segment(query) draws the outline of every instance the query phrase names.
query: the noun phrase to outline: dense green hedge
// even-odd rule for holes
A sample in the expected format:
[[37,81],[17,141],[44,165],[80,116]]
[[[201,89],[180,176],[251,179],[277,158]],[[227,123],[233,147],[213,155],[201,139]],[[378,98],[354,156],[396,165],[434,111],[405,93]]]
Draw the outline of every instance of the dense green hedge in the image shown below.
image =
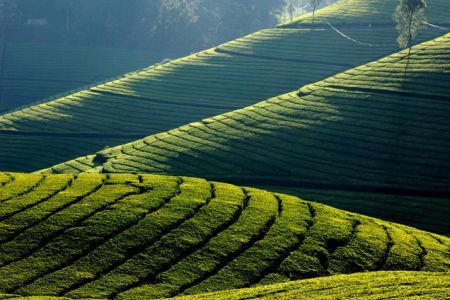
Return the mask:
[[[254,286],[308,278],[369,271],[400,270],[443,272],[450,270],[450,239],[445,237],[343,211],[290,196],[187,177],[115,174],[108,175],[84,174],[76,176],[66,175],[30,175],[1,173],[0,194],[10,190],[9,199],[0,202],[0,212],[6,212],[0,220],[0,292],[9,294],[63,296],[79,298],[151,299]],[[26,187],[26,178],[35,184],[22,189],[16,188],[20,182]]]
[[207,294],[179,297],[173,299],[179,300],[192,300],[197,299],[204,300],[208,299],[215,300],[225,299],[229,300],[250,299],[259,299],[263,300],[276,299],[284,300],[311,299],[387,299],[447,299],[450,295],[450,289],[447,283],[450,278],[449,273],[403,272],[373,272],[369,273],[360,273],[352,275],[337,275],[330,277],[298,281],[274,285],[264,286],[246,289]]

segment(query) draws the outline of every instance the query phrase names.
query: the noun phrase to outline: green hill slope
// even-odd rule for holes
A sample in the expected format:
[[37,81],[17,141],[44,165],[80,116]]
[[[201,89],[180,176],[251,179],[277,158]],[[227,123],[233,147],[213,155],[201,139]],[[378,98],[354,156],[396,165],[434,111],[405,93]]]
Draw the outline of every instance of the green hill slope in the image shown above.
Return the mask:
[[[150,68],[114,81],[50,102],[0,117],[0,170],[28,171],[40,169],[75,157],[98,151],[105,147],[118,145],[191,122],[246,106],[292,90],[397,51],[396,32],[392,23],[388,26],[370,26],[365,26],[345,29],[347,34],[364,43],[359,44],[345,38],[326,25],[314,28],[281,28],[264,30],[235,41],[159,66]],[[436,23],[444,23],[446,18],[435,12],[442,12],[447,6],[447,0],[431,0],[429,7],[429,14],[438,16],[429,20]],[[428,40],[442,34],[441,30],[426,27],[422,32],[418,41]],[[396,2],[379,1],[380,9],[391,15],[395,8]],[[334,9],[336,15],[342,14],[342,10]],[[385,19],[380,18],[379,22],[384,24]],[[380,11],[374,10],[374,15],[378,15]]]
[[351,275],[338,275],[326,278],[313,279],[239,290],[189,296],[177,297],[173,299],[180,300],[204,300],[208,299],[215,300],[225,299],[229,300],[250,299],[280,299],[285,300],[290,299],[294,300],[301,299],[404,299],[448,299],[450,296],[450,287],[448,283],[450,279],[450,273],[394,272],[373,272],[369,273],[362,273]]
[[[147,299],[230,289],[301,279],[367,271],[392,270],[446,272],[450,270],[450,239],[404,226],[350,213],[290,196],[193,178],[150,175],[99,175],[95,174],[67,175],[48,175],[0,173],[0,294],[65,296],[75,298],[92,298]],[[436,282],[430,273],[430,283]]]
[[5,47],[2,70],[0,80],[0,113],[20,107],[65,92],[72,90],[97,82],[156,63],[164,59],[168,55],[161,53],[150,53],[113,49],[70,45],[23,42],[8,42]]
[[[304,299],[398,299],[448,299],[450,295],[450,288],[448,284],[450,277],[450,273],[412,272],[405,272],[392,271],[388,272],[378,272],[360,273],[349,275],[337,275],[330,277],[304,280],[237,290],[232,290],[171,298],[177,300],[204,300],[209,299],[213,300],[276,299],[291,300]],[[29,300],[50,300],[55,299],[62,300],[71,298],[37,297],[24,297],[16,295],[0,295],[0,299]],[[140,299],[139,295],[133,294],[121,299]]]
[[[448,152],[450,145],[449,65],[450,51],[450,34],[440,38],[414,47],[410,59],[406,59],[407,51],[400,52],[373,63],[359,67],[303,88],[299,91],[283,95],[246,108],[191,124],[132,143],[103,151],[95,155],[77,159],[44,171],[59,173],[86,171],[91,172],[141,172],[190,175],[253,185],[317,189],[326,194],[328,190],[349,191],[334,201],[346,201],[337,206],[349,209],[362,209],[364,213],[396,219],[396,214],[418,226],[446,234],[450,233],[449,213],[450,167]],[[320,201],[323,197],[307,191],[304,197]],[[354,198],[365,197],[367,192],[368,206],[362,205]],[[327,198],[334,199],[332,191]]]

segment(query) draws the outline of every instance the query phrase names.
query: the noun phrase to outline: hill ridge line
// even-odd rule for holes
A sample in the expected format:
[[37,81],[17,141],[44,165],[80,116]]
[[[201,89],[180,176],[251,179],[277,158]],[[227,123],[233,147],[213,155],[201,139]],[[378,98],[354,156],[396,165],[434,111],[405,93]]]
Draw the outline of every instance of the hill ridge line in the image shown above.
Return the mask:
[[140,139],[145,137],[145,133],[141,134],[106,134],[102,133],[84,132],[53,132],[55,133],[50,132],[28,131],[3,130],[2,130],[0,130],[0,135],[2,134],[6,135],[23,136],[49,137],[62,137],[85,138],[135,138]]
[[[380,23],[376,24],[368,23],[370,24],[358,23],[353,23],[341,24],[337,23],[336,25],[340,28],[351,29],[363,29],[372,28],[376,29],[395,28],[395,23]],[[329,29],[328,24],[324,23],[305,23],[299,22],[294,24],[280,25],[276,26],[275,29],[304,29],[302,28],[309,29]],[[433,25],[444,27],[450,26],[450,23],[433,23]]]
[[[93,92],[105,95],[120,97],[131,98],[137,100],[152,102],[162,104],[171,104],[179,106],[190,107],[198,107],[198,105],[194,103],[192,104],[187,103],[189,102],[181,102],[166,100],[160,100],[132,95],[126,95],[118,93],[105,91],[93,90]],[[226,106],[216,105],[206,104],[202,104],[202,107],[210,108],[227,109],[237,109],[232,107]]]
[[312,182],[293,180],[266,178],[249,179],[239,178],[229,178],[223,177],[205,176],[206,180],[217,181],[226,181],[232,184],[241,185],[271,186],[286,187],[293,187],[300,188],[343,191],[360,192],[366,192],[378,194],[393,194],[403,196],[434,197],[432,198],[450,198],[450,192],[447,191],[419,190],[400,188],[395,188],[386,186],[382,187],[370,186],[360,186],[352,185],[316,183]]
[[217,48],[214,50],[218,53],[239,56],[253,58],[268,60],[279,61],[297,63],[306,63],[315,64],[330,65],[346,67],[351,68],[355,67],[355,66],[351,64],[347,64],[331,62],[315,60],[292,59],[286,58],[280,58],[263,55],[259,55],[243,53],[238,52],[234,51],[219,49],[221,48]]
[[[448,103],[450,101],[450,97],[441,96],[435,95],[429,95],[417,93],[405,92],[398,90],[386,90],[388,89],[383,90],[374,88],[366,87],[368,88],[351,86],[333,85],[328,85],[324,87],[336,89],[353,91],[368,92],[373,93],[384,94],[396,96],[403,96],[418,99],[423,101],[429,99],[435,101],[440,101]],[[299,92],[298,96],[304,96],[304,93]],[[306,93],[306,95],[308,94],[310,93]]]
[[35,79],[31,77],[4,77],[3,80],[8,81],[20,81],[39,82],[50,82],[67,83],[71,83],[71,82],[80,84],[87,85],[90,83],[86,81],[73,80],[57,79]]

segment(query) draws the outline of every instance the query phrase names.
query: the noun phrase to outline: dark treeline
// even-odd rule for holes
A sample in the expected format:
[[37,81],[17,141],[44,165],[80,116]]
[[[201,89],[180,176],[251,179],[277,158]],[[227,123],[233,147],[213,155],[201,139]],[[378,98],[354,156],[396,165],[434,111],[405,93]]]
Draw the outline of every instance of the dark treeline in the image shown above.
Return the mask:
[[9,40],[19,40],[53,42],[74,42],[78,44],[99,45],[140,49],[198,50],[256,31],[262,28],[274,26],[286,3],[281,0],[123,0],[0,0],[0,30],[6,32]]
[[[78,44],[111,46],[136,49],[177,50],[190,51],[202,49],[272,26],[279,22],[293,17],[293,12],[297,15],[311,10],[311,0],[0,0],[0,31],[8,33],[8,38],[14,40],[53,42],[73,42]],[[327,4],[337,0],[322,0]]]

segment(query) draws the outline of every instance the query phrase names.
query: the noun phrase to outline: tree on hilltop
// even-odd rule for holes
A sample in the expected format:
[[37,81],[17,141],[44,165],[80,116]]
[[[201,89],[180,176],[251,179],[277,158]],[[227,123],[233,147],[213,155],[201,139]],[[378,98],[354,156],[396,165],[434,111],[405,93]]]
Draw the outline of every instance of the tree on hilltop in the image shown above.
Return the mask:
[[314,22],[315,16],[315,12],[317,8],[318,8],[322,1],[323,0],[309,0],[309,3],[312,9],[313,16],[312,21],[313,22]]
[[409,48],[408,54],[406,57],[406,62],[404,72],[404,77],[406,78],[408,68],[410,59],[411,51],[413,40],[417,35],[421,25],[426,19],[424,12],[427,5],[426,0],[401,0],[399,5],[398,5],[394,14],[394,19],[396,22],[396,28],[399,34],[397,41],[401,48]]
[[[19,13],[17,7],[17,1],[13,0],[0,0],[0,74],[2,74],[4,67],[5,60],[3,59],[4,51],[6,47],[6,42],[7,28],[13,24]],[[0,83],[0,101],[1,99],[2,89],[2,85]]]
[[396,28],[399,33],[397,40],[398,43],[401,48],[408,48],[411,50],[413,40],[417,35],[421,25],[426,19],[424,12],[427,5],[425,0],[401,0],[394,14],[394,19],[396,23]]
[[299,14],[300,9],[301,11],[301,15],[305,14],[304,13],[305,4],[305,0],[283,0],[282,15],[283,13],[283,21],[286,21],[286,12],[288,16],[290,21],[293,21],[294,17]]

